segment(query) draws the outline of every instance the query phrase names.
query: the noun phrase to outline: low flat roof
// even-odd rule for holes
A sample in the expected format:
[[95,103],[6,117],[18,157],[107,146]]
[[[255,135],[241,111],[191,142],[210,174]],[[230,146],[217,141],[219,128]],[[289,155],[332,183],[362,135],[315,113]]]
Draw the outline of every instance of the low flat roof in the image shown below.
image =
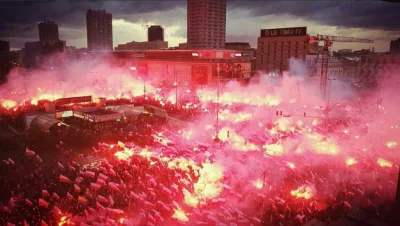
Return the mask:
[[74,110],[77,112],[81,112],[91,115],[99,116],[104,115],[115,114],[119,112],[104,109],[94,108],[82,108],[80,109]]

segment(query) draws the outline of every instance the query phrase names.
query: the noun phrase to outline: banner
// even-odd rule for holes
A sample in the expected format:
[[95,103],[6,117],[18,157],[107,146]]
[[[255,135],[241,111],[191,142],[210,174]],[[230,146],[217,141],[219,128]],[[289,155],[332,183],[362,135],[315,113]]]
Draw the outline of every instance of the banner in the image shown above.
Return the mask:
[[92,102],[92,96],[80,96],[82,97],[77,97],[65,98],[57,99],[56,101],[56,105],[62,105],[66,104],[77,103]]
[[204,85],[208,83],[208,67],[205,65],[192,65],[192,81],[200,85]]
[[214,63],[213,70],[213,76],[216,77],[219,75],[221,79],[235,79],[248,78],[250,77],[251,69],[251,63],[219,63],[219,65],[215,64]]

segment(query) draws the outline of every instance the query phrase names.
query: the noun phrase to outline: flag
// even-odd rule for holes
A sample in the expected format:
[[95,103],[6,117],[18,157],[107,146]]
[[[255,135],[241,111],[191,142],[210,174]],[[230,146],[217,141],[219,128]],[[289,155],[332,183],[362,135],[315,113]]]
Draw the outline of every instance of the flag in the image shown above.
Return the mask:
[[100,179],[106,181],[108,178],[109,177],[103,174],[101,172],[98,177],[98,179]]
[[59,179],[60,183],[70,183],[71,182],[70,179],[62,175],[60,175]]
[[109,205],[111,208],[114,204],[114,201],[111,195],[109,197]]
[[137,200],[141,199],[140,198],[140,196],[135,193],[131,191],[130,194],[130,198]]
[[99,190],[101,186],[100,185],[95,183],[91,183],[91,190],[97,191],[98,190]]
[[41,226],[47,226],[49,225],[42,220],[41,222]]
[[62,214],[61,210],[56,206],[54,206],[52,210],[54,212],[52,213],[58,214]]
[[105,209],[102,205],[97,202],[96,203],[96,208],[100,211],[104,211]]
[[72,200],[73,198],[73,197],[68,191],[66,197],[68,200]]
[[106,182],[103,180],[102,179],[98,179],[96,183],[100,185],[101,186],[106,186]]
[[54,199],[59,200],[61,198],[54,192],[52,196]]
[[36,153],[35,152],[30,150],[27,148],[26,149],[25,156],[34,157],[36,156]]
[[13,160],[10,158],[8,158],[8,162],[11,164],[15,164]]
[[90,171],[86,171],[85,173],[85,177],[94,178],[95,177],[95,173]]
[[26,205],[31,206],[34,204],[28,199],[25,200]]
[[42,163],[42,160],[39,155],[36,155],[35,159],[40,163]]
[[108,201],[104,196],[98,195],[98,201],[101,203],[106,203],[107,205]]
[[78,199],[78,203],[80,203],[86,205],[87,203],[87,201],[85,197],[81,196],[79,196]]
[[48,191],[46,190],[42,190],[42,196],[45,197],[50,197],[50,195]]
[[10,207],[14,207],[15,206],[15,202],[13,197],[11,197],[8,203],[8,204]]
[[25,219],[24,222],[23,226],[29,226],[29,225],[26,221]]
[[15,226],[15,224],[8,222],[7,221],[7,226]]
[[113,169],[109,169],[109,174],[113,176],[116,176],[116,174],[114,170]]
[[145,203],[144,207],[148,209],[151,209],[156,208],[154,207],[156,206],[151,203],[147,201],[145,201],[144,205]]
[[74,167],[69,165],[69,170],[71,171],[75,171],[75,168]]
[[64,169],[64,167],[59,161],[58,163],[58,168],[63,169]]
[[78,193],[80,192],[80,188],[75,184],[74,185],[74,190],[77,194]]
[[48,208],[49,203],[44,200],[40,198],[39,199],[39,206],[43,207]]

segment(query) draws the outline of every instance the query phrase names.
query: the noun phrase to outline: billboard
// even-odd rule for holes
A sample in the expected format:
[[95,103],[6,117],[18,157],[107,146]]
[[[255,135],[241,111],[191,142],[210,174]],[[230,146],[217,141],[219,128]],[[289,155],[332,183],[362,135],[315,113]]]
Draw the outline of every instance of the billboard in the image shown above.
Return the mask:
[[303,36],[307,35],[307,27],[295,27],[291,28],[287,28],[269,29],[265,29],[261,30],[260,38],[261,37],[272,37],[291,36]]
[[75,97],[65,98],[57,99],[56,101],[56,105],[61,105],[75,103],[79,103],[92,102],[92,96],[82,96],[80,97]]
[[69,111],[64,111],[56,112],[55,114],[55,118],[58,119],[69,117],[70,117],[74,116],[73,111],[74,110],[67,110]]
[[217,77],[219,75],[221,79],[233,79],[250,78],[251,70],[251,63],[220,63],[219,65],[215,64],[214,63],[213,70],[213,76]]
[[203,65],[195,64],[193,65],[192,66],[192,81],[200,85],[204,85],[208,83],[208,67],[207,65]]

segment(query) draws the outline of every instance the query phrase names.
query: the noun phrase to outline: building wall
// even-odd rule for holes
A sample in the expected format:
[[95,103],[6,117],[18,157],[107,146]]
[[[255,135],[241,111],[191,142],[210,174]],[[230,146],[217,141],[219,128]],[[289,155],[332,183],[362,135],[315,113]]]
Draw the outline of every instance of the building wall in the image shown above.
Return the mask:
[[109,51],[113,50],[113,45],[112,22],[112,14],[107,12],[104,10],[94,11],[96,10],[88,10],[86,15],[87,33],[87,37],[88,49],[91,51]]
[[164,29],[160,26],[150,26],[148,29],[148,41],[164,41]]
[[308,50],[308,41],[307,36],[282,36],[280,37],[259,37],[258,39],[256,63],[256,69],[261,71],[270,72],[277,72],[281,73],[284,71],[289,69],[289,58],[297,58],[305,61]]
[[390,44],[390,53],[400,53],[400,38],[396,39],[398,40],[392,40]]
[[189,49],[223,49],[225,46],[226,24],[226,0],[187,0],[187,41]]
[[400,54],[383,54],[379,55],[370,55],[362,56],[357,69],[357,73],[361,80],[363,80],[368,83],[373,83],[378,81],[380,77],[388,77],[397,76],[398,72],[400,69]]
[[58,41],[59,39],[59,35],[58,26],[59,25],[54,22],[50,21],[46,21],[38,24],[39,36],[39,40],[42,41]]
[[[342,62],[339,59],[330,57],[329,59],[328,57],[328,69],[327,73],[328,77],[331,76],[339,76],[343,75],[343,70],[344,70]],[[318,57],[316,66],[317,68],[316,72],[317,74],[315,75],[319,76],[321,75],[322,59]]]
[[138,51],[151,50],[156,50],[167,49],[168,47],[168,42],[164,41],[150,41],[146,42],[132,42],[125,44],[121,44],[116,47],[115,50],[134,50]]

